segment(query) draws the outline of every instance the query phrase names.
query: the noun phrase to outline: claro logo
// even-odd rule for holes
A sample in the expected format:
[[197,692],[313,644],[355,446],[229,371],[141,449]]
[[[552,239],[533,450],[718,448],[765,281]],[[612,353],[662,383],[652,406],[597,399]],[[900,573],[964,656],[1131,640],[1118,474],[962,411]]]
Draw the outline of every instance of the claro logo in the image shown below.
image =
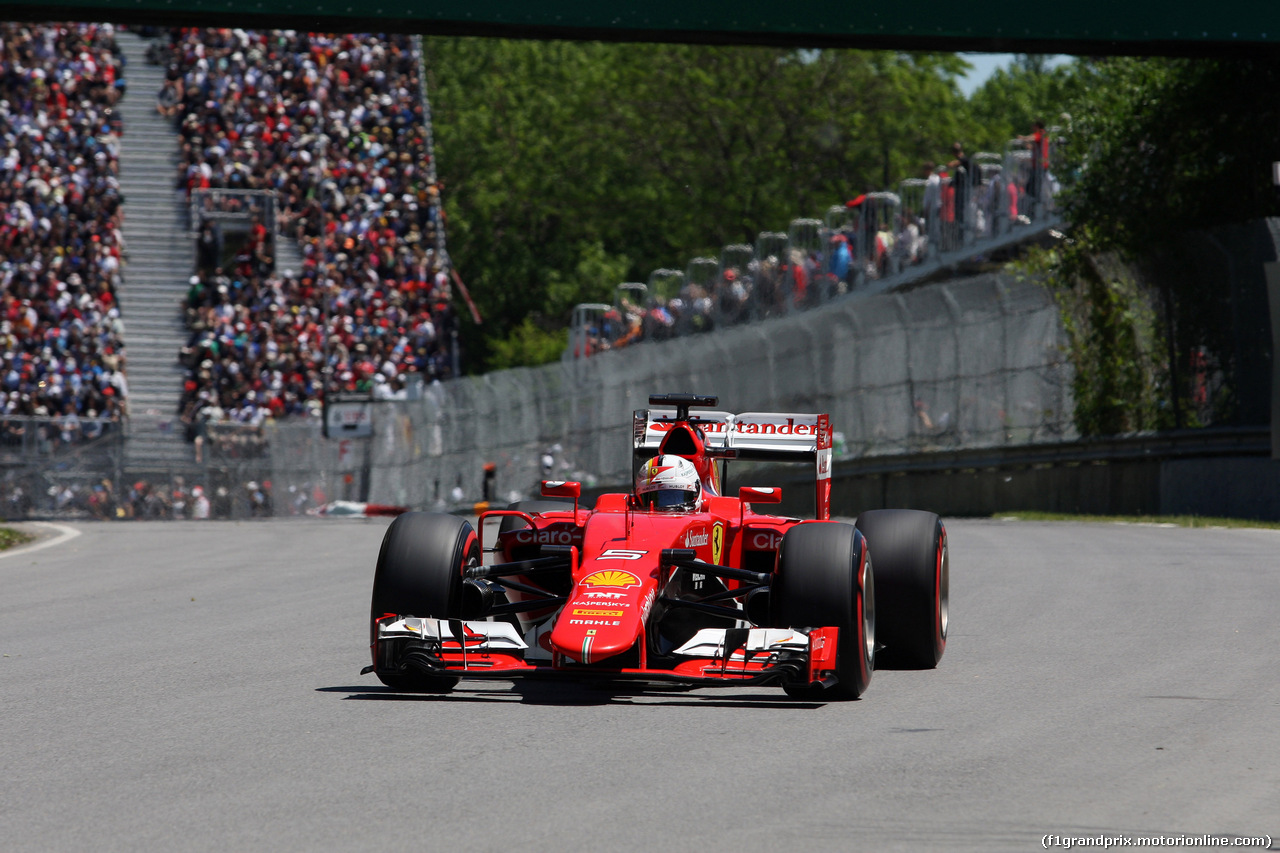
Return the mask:
[[520,544],[543,544],[566,545],[573,544],[574,540],[573,532],[568,530],[536,530],[525,528],[515,534],[515,541]]
[[782,535],[768,531],[757,531],[751,535],[749,542],[753,550],[777,550],[783,539]]

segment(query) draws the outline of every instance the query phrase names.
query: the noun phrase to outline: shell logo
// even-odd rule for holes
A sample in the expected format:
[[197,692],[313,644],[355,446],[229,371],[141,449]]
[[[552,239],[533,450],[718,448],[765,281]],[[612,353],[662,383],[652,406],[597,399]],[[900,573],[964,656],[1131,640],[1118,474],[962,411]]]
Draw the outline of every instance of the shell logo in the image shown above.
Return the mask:
[[605,587],[626,588],[640,585],[640,580],[632,573],[620,570],[604,570],[594,572],[584,578],[579,584],[588,587]]

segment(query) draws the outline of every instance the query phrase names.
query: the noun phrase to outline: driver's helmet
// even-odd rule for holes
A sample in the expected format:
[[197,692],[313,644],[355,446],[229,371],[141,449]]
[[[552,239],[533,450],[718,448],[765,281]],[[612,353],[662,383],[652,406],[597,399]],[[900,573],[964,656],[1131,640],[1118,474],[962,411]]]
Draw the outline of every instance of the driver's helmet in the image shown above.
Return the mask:
[[702,490],[700,479],[693,464],[682,457],[671,455],[663,455],[652,458],[642,465],[636,477],[635,484],[636,501],[643,508],[661,511],[692,511],[698,507]]

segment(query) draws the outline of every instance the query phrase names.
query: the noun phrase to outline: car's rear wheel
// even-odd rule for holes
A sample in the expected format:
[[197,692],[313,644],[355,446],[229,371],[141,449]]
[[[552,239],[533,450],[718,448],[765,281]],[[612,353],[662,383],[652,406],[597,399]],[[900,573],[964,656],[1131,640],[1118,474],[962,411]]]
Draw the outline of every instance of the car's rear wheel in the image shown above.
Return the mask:
[[[398,516],[385,533],[376,568],[371,605],[371,643],[377,640],[377,620],[387,615],[450,618],[458,616],[464,567],[480,562],[479,543],[472,525],[464,519],[448,514],[412,512]],[[411,668],[394,670],[379,668],[374,671],[384,684],[398,690],[425,692],[449,692],[458,681],[457,677],[429,675]]]
[[777,574],[771,594],[775,624],[798,628],[835,627],[839,628],[836,664],[837,683],[830,687],[805,684],[783,684],[787,694],[799,698],[829,700],[854,699],[861,695],[869,684],[874,669],[877,618],[875,584],[871,562],[861,534],[851,525],[833,522],[797,525],[785,534],[780,548]]
[[870,554],[875,563],[878,587],[879,640],[882,645],[876,661],[879,668],[930,669],[938,664],[946,648],[949,613],[949,556],[945,528],[936,514],[915,510],[889,509],[863,512],[857,519],[856,525],[866,539]]

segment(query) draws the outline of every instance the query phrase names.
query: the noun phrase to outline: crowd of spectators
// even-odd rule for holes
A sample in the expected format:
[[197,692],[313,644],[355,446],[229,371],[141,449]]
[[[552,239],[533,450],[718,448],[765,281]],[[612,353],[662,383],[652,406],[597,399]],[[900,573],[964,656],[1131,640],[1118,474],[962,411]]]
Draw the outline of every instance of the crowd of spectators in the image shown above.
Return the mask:
[[[785,314],[792,310],[814,306],[846,289],[846,273],[851,264],[846,236],[838,232],[831,238],[832,254],[783,247],[779,253],[751,259],[739,266],[723,266],[707,282],[680,280],[670,296],[659,291],[628,295],[620,292],[613,305],[589,320],[584,337],[574,342],[575,356],[620,348],[642,340],[662,340]],[[832,258],[843,258],[845,271],[832,269]]]
[[434,283],[425,274],[360,287],[350,281],[325,287],[312,269],[290,271],[262,276],[230,274],[220,268],[192,276],[185,306],[192,339],[181,355],[189,370],[182,394],[182,420],[198,429],[202,420],[236,422],[258,427],[267,417],[318,414],[327,363],[330,389],[390,399],[403,395],[415,377],[434,378],[450,374],[449,354],[437,324],[449,327],[455,320],[446,285]]
[[[0,412],[5,446],[36,440],[51,447],[94,438],[115,428],[124,412],[126,390],[123,328],[116,302],[123,251],[117,153],[122,129],[113,107],[124,92],[124,65],[110,25],[78,24],[31,25],[0,22]],[[41,425],[38,437],[25,416],[58,419],[55,426]]]
[[174,120],[182,138],[180,185],[190,191],[213,188],[275,191],[277,198],[275,230],[300,244],[301,268],[279,270],[254,246],[238,254],[244,260],[225,267],[210,253],[192,278],[185,309],[192,336],[182,355],[189,371],[180,411],[191,432],[200,433],[202,420],[260,423],[263,418],[315,413],[328,376],[331,390],[396,396],[410,381],[446,378],[454,372],[454,314],[447,258],[441,249],[440,187],[433,182],[416,55],[407,36],[338,35],[234,29],[182,29],[171,31],[168,48],[156,56],[168,66],[157,109]]
[[[570,334],[569,357],[578,358],[645,340],[661,340],[775,316],[821,304],[835,296],[855,290],[865,282],[891,276],[908,267],[996,235],[1013,226],[1029,224],[1036,215],[1051,211],[1058,186],[1049,167],[1055,132],[1037,120],[1029,134],[1016,137],[1005,152],[968,155],[960,142],[953,143],[947,163],[924,162],[919,178],[904,180],[896,192],[865,192],[828,211],[824,221],[796,220],[791,226],[804,225],[799,234],[761,233],[757,246],[724,247],[742,250],[735,262],[701,259],[717,268],[713,276],[694,276],[696,260],[688,273],[658,281],[659,287],[621,284],[611,307],[579,306]],[[655,278],[673,271],[657,270]]]
[[237,519],[304,515],[327,500],[325,490],[319,485],[290,486],[284,504],[276,507],[271,480],[249,480],[241,482],[223,477],[207,486],[200,482],[189,483],[185,476],[177,475],[161,480],[140,479],[129,485],[117,486],[110,476],[87,482],[64,481],[45,484],[30,479],[6,483],[0,491],[0,518],[21,519],[31,516],[81,518],[104,520],[132,519],[173,520]]

